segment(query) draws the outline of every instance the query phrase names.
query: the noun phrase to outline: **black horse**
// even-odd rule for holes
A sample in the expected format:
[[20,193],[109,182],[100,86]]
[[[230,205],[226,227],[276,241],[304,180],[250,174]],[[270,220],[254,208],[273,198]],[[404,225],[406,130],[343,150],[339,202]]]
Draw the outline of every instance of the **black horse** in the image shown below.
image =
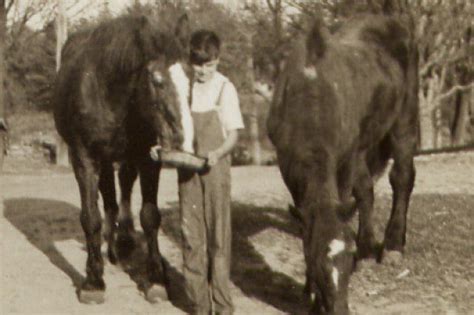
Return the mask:
[[[88,254],[86,270],[87,276],[79,292],[79,301],[101,303],[104,298],[105,284],[103,278],[103,259],[100,252],[102,220],[97,203],[99,190],[103,198],[105,214],[104,235],[108,242],[108,257],[113,264],[117,261],[117,254],[128,254],[133,246],[133,222],[130,210],[130,197],[134,181],[140,174],[143,202],[140,217],[148,247],[147,273],[151,284],[164,282],[163,268],[156,235],[160,224],[160,216],[157,206],[157,194],[160,165],[153,163],[149,156],[150,147],[157,144],[170,148],[180,148],[183,141],[182,110],[188,106],[182,102],[188,98],[180,94],[184,89],[178,85],[187,83],[177,81],[186,76],[179,62],[186,59],[189,32],[188,20],[185,15],[178,21],[175,33],[168,34],[156,27],[150,19],[143,16],[126,15],[103,23],[92,29],[76,33],[70,36],[62,51],[62,64],[58,74],[54,114],[57,130],[68,145],[70,157],[81,195],[81,224],[85,233]],[[122,162],[119,173],[121,192],[120,210],[116,200],[113,164],[116,160]]]
[[359,209],[359,229],[357,237],[357,255],[361,258],[378,257],[382,252],[375,239],[372,222],[374,195],[374,176],[382,171],[391,157],[394,161],[389,180],[393,189],[393,206],[383,245],[385,257],[399,257],[405,246],[406,220],[408,205],[414,183],[415,173],[413,160],[417,143],[418,101],[417,96],[418,86],[417,51],[412,32],[412,19],[406,14],[397,14],[395,4],[386,0],[385,13],[359,16],[350,20],[333,34],[329,34],[321,22],[317,22],[312,30],[294,44],[284,70],[279,76],[267,124],[270,138],[277,149],[279,166],[284,180],[291,193],[303,221],[303,240],[307,274],[306,290],[314,299],[310,312],[316,314],[348,314],[347,296],[349,277],[353,268],[356,249],[352,234],[346,221],[353,208]]

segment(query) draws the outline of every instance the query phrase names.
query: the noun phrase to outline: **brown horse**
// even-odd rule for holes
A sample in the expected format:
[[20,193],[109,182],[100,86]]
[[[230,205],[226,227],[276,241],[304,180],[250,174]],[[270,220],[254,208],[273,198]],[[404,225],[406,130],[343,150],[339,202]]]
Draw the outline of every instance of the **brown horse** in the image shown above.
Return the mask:
[[[183,141],[182,119],[188,106],[186,95],[181,95],[188,87],[187,83],[179,79],[187,78],[179,62],[186,59],[189,30],[187,16],[180,18],[174,34],[167,34],[154,25],[151,20],[143,16],[126,15],[103,23],[92,29],[73,34],[68,40],[62,52],[62,64],[58,74],[54,115],[57,129],[68,145],[72,164],[81,195],[81,213],[80,218],[87,244],[87,276],[79,292],[79,300],[86,303],[103,301],[105,286],[103,275],[104,262],[100,252],[102,223],[97,203],[99,190],[103,198],[105,214],[104,236],[108,241],[108,257],[113,264],[117,261],[117,255],[130,253],[133,246],[133,222],[130,210],[130,198],[133,184],[139,173],[142,189],[143,204],[140,214],[141,223],[148,245],[147,269],[150,286],[164,281],[163,268],[156,235],[160,224],[160,216],[157,206],[158,179],[161,166],[152,162],[149,156],[150,147],[156,144],[171,148],[180,148]],[[119,174],[121,193],[121,205],[117,206],[113,165],[115,161],[123,162]],[[148,298],[153,298],[152,290],[148,290]]]
[[[418,102],[417,97],[418,84],[417,51],[407,15],[395,15],[387,4],[385,13],[358,16],[346,22],[338,31],[331,35],[320,22],[316,22],[312,30],[294,43],[292,52],[287,59],[285,68],[279,76],[267,124],[270,138],[277,149],[279,166],[284,180],[300,212],[303,223],[303,240],[307,274],[306,290],[314,300],[310,312],[314,314],[348,314],[347,294],[350,275],[353,269],[356,247],[346,220],[354,207],[359,210],[359,229],[357,237],[357,258],[378,257],[384,248],[386,256],[397,257],[404,250],[407,208],[414,183],[415,173],[413,160],[417,141]],[[393,206],[383,245],[379,246],[375,240],[372,222],[374,195],[374,176],[384,169],[390,157],[394,160],[389,179],[393,189]]]

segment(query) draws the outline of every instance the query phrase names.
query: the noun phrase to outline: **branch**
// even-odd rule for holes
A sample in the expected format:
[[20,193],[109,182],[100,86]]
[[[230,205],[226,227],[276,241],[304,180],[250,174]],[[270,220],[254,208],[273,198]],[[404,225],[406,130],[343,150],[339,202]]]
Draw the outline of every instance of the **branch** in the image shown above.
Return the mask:
[[474,82],[472,82],[468,85],[457,85],[452,87],[448,92],[444,93],[436,98],[436,103],[438,103],[444,99],[445,99],[453,95],[457,92],[462,91],[466,91],[471,89],[474,88]]
[[421,77],[427,75],[431,68],[436,65],[444,66],[448,66],[460,61],[469,57],[469,52],[465,53],[467,49],[455,49],[453,46],[449,52],[447,46],[443,45],[437,52],[432,54],[428,58],[420,68],[419,72]]
[[[71,20],[75,18],[87,10],[92,10],[92,8],[97,9],[103,4],[95,2],[94,1],[95,7],[92,5],[88,3],[84,5],[81,9],[75,12],[74,15],[70,15],[69,18]],[[79,1],[75,3],[77,4]]]
[[439,91],[445,90],[444,89],[445,87],[447,82],[446,79],[446,77],[448,73],[448,65],[444,65],[441,70],[440,78],[439,81],[440,85]]
[[309,15],[311,15],[312,10],[308,9],[308,6],[304,5],[298,1],[294,0],[292,1],[288,1],[287,4],[291,7],[299,11],[300,14]]
[[266,0],[266,2],[269,8],[273,13],[275,9],[272,3],[271,4],[271,0]]
[[419,72],[421,77],[425,76],[431,68],[433,66],[436,64],[440,63],[440,62],[445,56],[445,47],[442,47],[440,51],[430,60],[426,61],[426,62],[421,68]]
[[8,14],[12,7],[15,2],[15,0],[10,0],[7,4],[5,10],[6,15],[8,15]]

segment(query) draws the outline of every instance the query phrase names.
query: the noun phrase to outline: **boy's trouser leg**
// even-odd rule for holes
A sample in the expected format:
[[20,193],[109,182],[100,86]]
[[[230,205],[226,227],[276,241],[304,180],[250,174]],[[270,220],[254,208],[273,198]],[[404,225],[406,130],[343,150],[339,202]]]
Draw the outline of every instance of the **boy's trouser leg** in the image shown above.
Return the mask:
[[206,228],[202,196],[202,186],[200,178],[195,174],[183,171],[179,171],[179,184],[180,204],[181,214],[180,212],[183,241],[183,254],[184,266],[183,270],[185,282],[185,290],[188,297],[191,301],[191,310],[192,314],[209,314],[211,310],[211,303],[209,295],[208,272],[208,262]]
[[211,287],[214,306],[214,311],[218,314],[233,314],[233,306],[230,289],[231,245],[231,220],[230,197],[230,166],[228,160],[221,160],[219,164],[213,167],[210,172],[203,177],[205,189],[205,202],[204,202],[207,220],[207,224],[209,239],[211,278]]

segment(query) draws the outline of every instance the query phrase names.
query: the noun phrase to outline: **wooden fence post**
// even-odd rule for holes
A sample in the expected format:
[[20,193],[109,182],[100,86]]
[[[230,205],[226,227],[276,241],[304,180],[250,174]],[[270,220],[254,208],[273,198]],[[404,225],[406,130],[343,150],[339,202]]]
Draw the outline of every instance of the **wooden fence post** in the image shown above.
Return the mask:
[[[60,71],[59,70],[61,63],[61,54],[62,48],[67,38],[67,20],[65,12],[65,8],[63,0],[58,0],[58,9],[56,19],[56,37],[57,41],[56,48],[56,71]],[[67,145],[59,134],[56,134],[56,164],[63,166],[69,166],[70,164]]]
[[6,24],[6,13],[5,2],[4,0],[0,0],[0,174],[3,168],[4,155],[6,150],[7,138],[7,128],[5,114],[5,99],[4,82],[6,74],[5,63],[5,54]]

